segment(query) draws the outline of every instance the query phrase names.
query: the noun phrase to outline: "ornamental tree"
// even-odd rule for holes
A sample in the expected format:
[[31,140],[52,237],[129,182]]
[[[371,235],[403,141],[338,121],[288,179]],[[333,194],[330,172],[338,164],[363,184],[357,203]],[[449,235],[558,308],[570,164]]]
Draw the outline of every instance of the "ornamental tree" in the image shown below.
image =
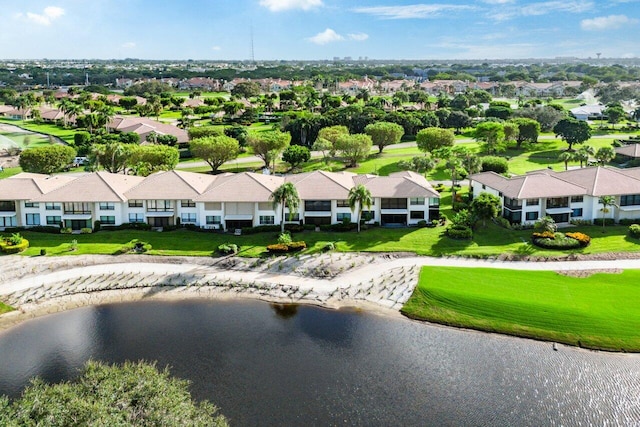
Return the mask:
[[500,212],[501,204],[500,198],[492,194],[486,192],[482,192],[471,202],[471,210],[475,217],[482,220],[483,226],[486,226],[486,220],[496,218]]
[[561,120],[554,126],[553,131],[556,136],[560,136],[563,140],[569,144],[568,150],[572,150],[573,144],[582,144],[591,138],[591,131],[587,122],[583,121],[579,121],[573,118],[567,118]]
[[378,146],[379,153],[382,153],[385,146],[398,143],[404,134],[404,130],[403,127],[395,123],[387,122],[377,122],[367,125],[365,128],[365,133],[370,136],[374,145]]
[[417,147],[422,151],[429,152],[445,147],[453,147],[455,140],[455,135],[451,130],[434,127],[429,127],[419,131],[416,136]]
[[201,158],[207,162],[212,169],[212,172],[216,172],[221,165],[230,160],[236,159],[240,151],[239,142],[235,139],[224,135],[222,136],[212,136],[194,139],[190,143],[190,150],[194,156]]
[[370,152],[372,145],[372,141],[370,136],[365,134],[356,134],[352,135],[345,135],[339,138],[336,144],[336,147],[340,154],[347,162],[347,167],[355,167],[359,161],[366,159]]
[[247,138],[247,143],[253,150],[254,154],[264,161],[265,167],[269,168],[271,165],[284,149],[290,145],[291,136],[288,132],[284,133],[279,131],[267,131],[258,133],[250,134]]

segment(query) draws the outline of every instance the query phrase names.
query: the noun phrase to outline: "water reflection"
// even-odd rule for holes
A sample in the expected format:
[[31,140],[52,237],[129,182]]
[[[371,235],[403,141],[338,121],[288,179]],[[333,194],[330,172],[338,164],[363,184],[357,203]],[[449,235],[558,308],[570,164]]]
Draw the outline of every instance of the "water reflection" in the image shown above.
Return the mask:
[[640,357],[580,351],[562,347],[555,353],[549,344],[431,326],[407,320],[346,311],[331,311],[305,306],[278,306],[255,302],[230,303],[193,301],[174,303],[146,302],[85,308],[32,320],[0,335],[0,392],[16,396],[32,375],[40,375],[52,381],[70,377],[89,358],[115,362],[144,359],[158,361],[159,366],[172,365],[172,374],[192,380],[193,396],[213,400],[235,425],[498,425],[605,424],[634,425],[640,421]]

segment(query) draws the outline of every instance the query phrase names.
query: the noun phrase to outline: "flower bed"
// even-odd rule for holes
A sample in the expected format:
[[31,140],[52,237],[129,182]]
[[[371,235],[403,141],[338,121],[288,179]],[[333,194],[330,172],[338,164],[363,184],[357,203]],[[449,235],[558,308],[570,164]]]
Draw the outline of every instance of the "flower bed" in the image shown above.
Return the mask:
[[554,233],[547,231],[544,232],[532,234],[532,241],[534,245],[547,249],[560,249],[558,250],[574,249],[588,246],[590,243],[591,237],[583,233],[577,232],[562,233],[558,232]]

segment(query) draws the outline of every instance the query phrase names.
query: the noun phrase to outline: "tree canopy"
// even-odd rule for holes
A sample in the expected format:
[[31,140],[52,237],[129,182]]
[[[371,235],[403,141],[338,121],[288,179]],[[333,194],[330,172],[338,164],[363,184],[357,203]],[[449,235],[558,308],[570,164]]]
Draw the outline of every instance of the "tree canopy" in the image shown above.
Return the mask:
[[492,194],[486,192],[482,192],[475,198],[474,198],[471,204],[471,211],[477,218],[483,220],[483,226],[486,226],[486,220],[496,218],[500,212],[501,203],[500,198]]
[[573,144],[580,144],[585,142],[591,138],[591,131],[587,122],[578,120],[571,118],[561,119],[554,127],[553,130],[556,136],[560,136],[563,140],[569,144],[568,150],[572,150]]
[[445,147],[453,147],[455,140],[455,135],[451,130],[434,127],[429,127],[419,131],[416,136],[417,147],[421,150],[427,152],[432,152],[435,150]]
[[241,149],[237,140],[227,136],[224,135],[220,136],[211,136],[200,138],[196,138],[189,143],[190,149],[194,156],[201,158],[207,162],[212,169],[212,172],[216,172],[221,165],[230,160],[236,159]]
[[352,135],[344,135],[340,137],[336,143],[336,148],[340,153],[340,154],[347,162],[347,167],[355,167],[359,161],[364,160],[369,155],[372,145],[372,141],[370,136],[365,134],[354,134]]
[[176,148],[163,145],[148,145],[146,146],[135,146],[131,149],[128,161],[128,164],[136,175],[146,176],[154,172],[162,170],[171,170],[175,168],[179,161],[179,152]]
[[250,147],[252,147],[254,154],[263,160],[266,168],[270,167],[271,164],[288,145],[290,144],[291,136],[288,132],[272,131],[249,134],[247,138],[247,142]]
[[383,121],[370,124],[365,127],[365,133],[371,137],[373,145],[377,145],[380,153],[382,153],[385,146],[398,143],[404,134],[404,128],[396,123],[386,122]]
[[285,149],[282,155],[282,160],[290,164],[292,169],[296,168],[297,166],[310,160],[311,156],[310,150],[306,147],[298,145],[291,145]]
[[50,174],[64,170],[67,166],[71,165],[76,155],[76,150],[68,146],[56,144],[52,145],[25,149],[21,152],[19,160],[20,167],[26,172],[46,174]]

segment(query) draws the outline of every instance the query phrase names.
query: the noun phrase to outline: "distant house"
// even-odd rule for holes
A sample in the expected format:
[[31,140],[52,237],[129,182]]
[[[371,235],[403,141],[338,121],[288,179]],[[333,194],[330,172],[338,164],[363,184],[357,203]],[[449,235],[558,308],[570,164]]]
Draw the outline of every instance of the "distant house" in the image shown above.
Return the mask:
[[173,125],[160,122],[144,117],[131,117],[115,116],[109,123],[108,128],[113,131],[124,132],[134,132],[140,135],[141,142],[146,142],[149,135],[153,133],[159,135],[172,135],[176,137],[179,143],[185,143],[189,141],[188,134],[185,130],[179,128]]
[[603,104],[596,104],[594,105],[585,105],[574,108],[570,110],[571,115],[577,119],[581,121],[594,120],[601,120],[605,118],[603,113],[606,108]]

